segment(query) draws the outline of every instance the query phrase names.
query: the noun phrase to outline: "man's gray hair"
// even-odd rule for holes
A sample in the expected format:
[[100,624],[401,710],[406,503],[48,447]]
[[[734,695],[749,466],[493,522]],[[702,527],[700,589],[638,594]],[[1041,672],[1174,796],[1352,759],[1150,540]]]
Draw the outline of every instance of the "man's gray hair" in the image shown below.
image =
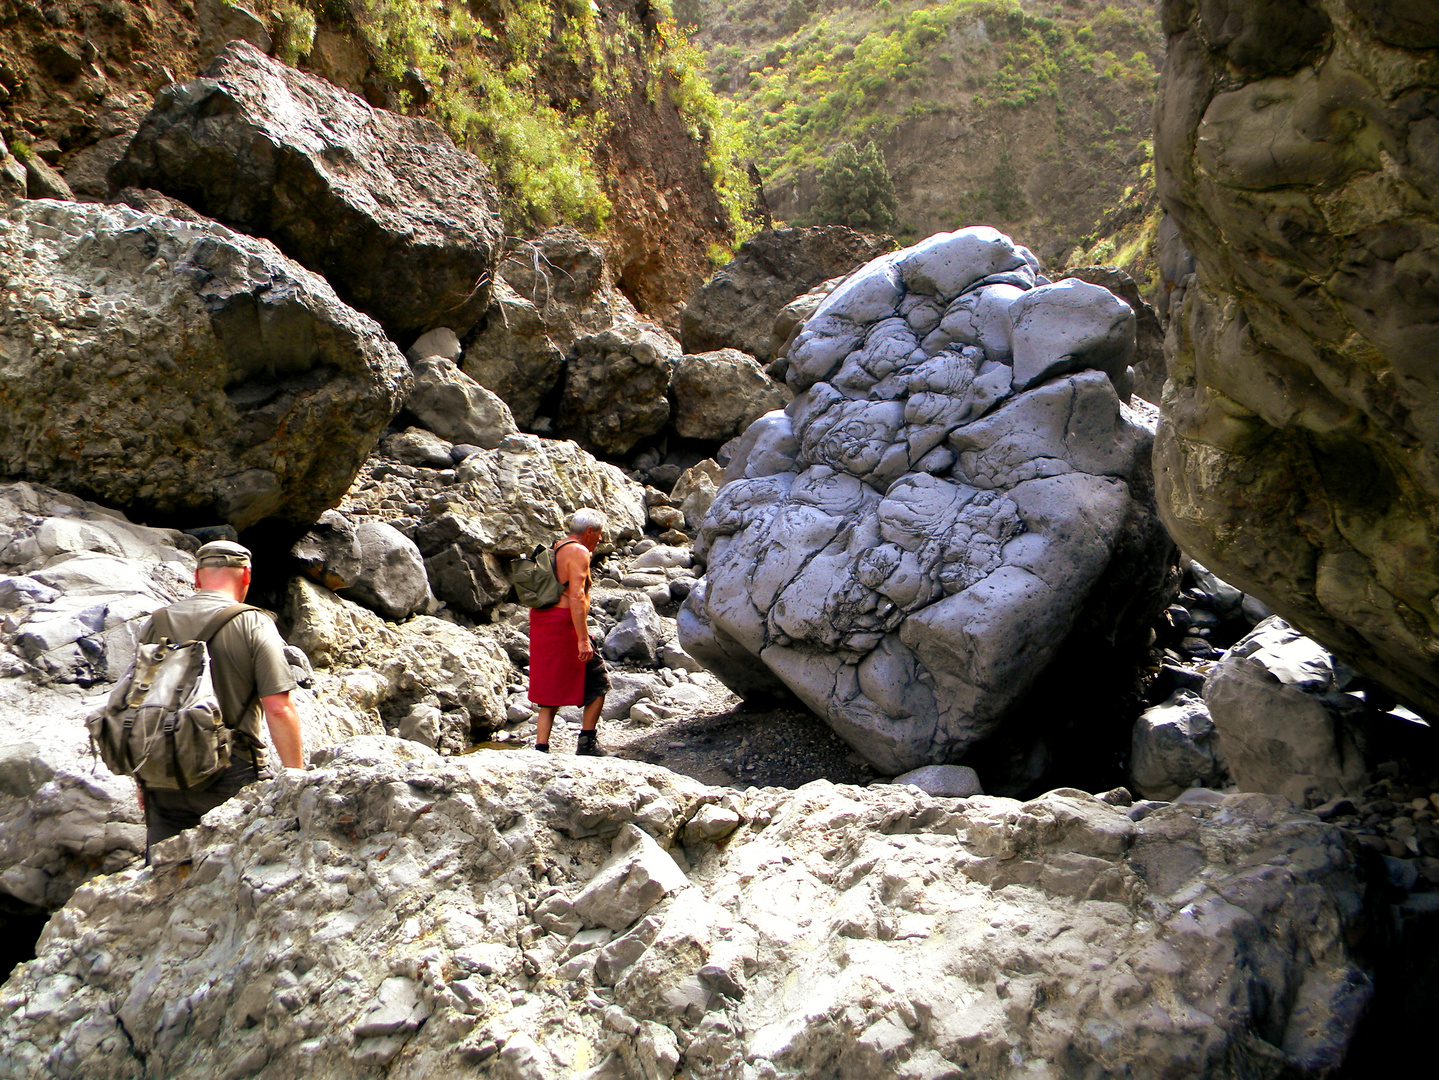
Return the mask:
[[592,528],[599,529],[602,533],[607,525],[607,517],[603,512],[590,508],[580,508],[571,518],[569,528],[570,533],[577,536]]

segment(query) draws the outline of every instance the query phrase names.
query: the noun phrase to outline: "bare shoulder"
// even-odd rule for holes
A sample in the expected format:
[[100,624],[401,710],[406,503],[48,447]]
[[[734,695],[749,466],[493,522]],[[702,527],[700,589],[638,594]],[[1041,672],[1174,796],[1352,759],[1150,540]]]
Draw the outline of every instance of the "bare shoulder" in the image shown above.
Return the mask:
[[[569,543],[560,548],[556,554],[557,568],[565,570],[578,570],[582,572],[588,569],[590,564],[590,553],[581,543]],[[560,576],[567,578],[571,574],[565,573]]]

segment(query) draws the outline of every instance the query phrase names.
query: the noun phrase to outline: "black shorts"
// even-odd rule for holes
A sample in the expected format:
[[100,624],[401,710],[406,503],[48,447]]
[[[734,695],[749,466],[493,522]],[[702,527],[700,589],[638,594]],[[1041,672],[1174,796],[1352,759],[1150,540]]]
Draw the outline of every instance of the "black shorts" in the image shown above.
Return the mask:
[[600,652],[601,643],[592,638],[591,642],[593,650],[592,655],[585,665],[583,695],[583,702],[587,705],[603,695],[607,694],[611,687],[607,666]]

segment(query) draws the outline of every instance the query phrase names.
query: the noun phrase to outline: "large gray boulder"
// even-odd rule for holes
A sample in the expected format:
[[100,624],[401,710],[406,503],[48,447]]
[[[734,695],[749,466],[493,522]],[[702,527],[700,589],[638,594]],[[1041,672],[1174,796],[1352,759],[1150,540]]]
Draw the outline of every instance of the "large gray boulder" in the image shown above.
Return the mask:
[[320,78],[293,69],[239,40],[227,45],[197,79],[163,88],[121,161],[111,171],[112,186],[154,187],[240,230],[272,240],[289,255],[327,278],[348,303],[376,318],[391,336],[403,342],[441,324],[463,334],[479,320],[488,302],[488,288],[503,238],[494,188],[485,164],[457,147],[434,121],[386,112]]
[[511,412],[503,400],[468,376],[450,360],[434,355],[414,364],[414,386],[404,405],[428,430],[453,443],[462,443],[492,449],[518,430]]
[[370,736],[321,754],[318,768],[251,787],[198,828],[156,847],[154,868],[95,880],[48,926],[35,961],[16,970],[0,1000],[0,1072],[7,1076],[96,1076],[218,1076],[247,1067],[281,1075],[415,1079],[451,1075],[637,1077],[692,1077],[1006,1076],[1035,1071],[1063,1080],[1104,1075],[1230,1077],[1237,1062],[1260,1062],[1270,1074],[1319,1079],[1339,1069],[1373,986],[1355,952],[1364,895],[1339,831],[1268,796],[1244,795],[1158,809],[1140,822],[1080,791],[1057,791],[1027,803],[978,795],[961,804],[900,786],[725,791],[637,762],[487,752],[446,760],[416,743]]
[[1139,793],[1149,799],[1171,800],[1189,787],[1218,787],[1228,775],[1222,757],[1218,752],[1214,723],[1202,697],[1189,689],[1178,689],[1164,702],[1145,710],[1136,720],[1132,733],[1130,767],[1133,784]]
[[846,274],[896,246],[891,237],[862,234],[842,226],[766,229],[742,245],[732,260],[697,291],[681,313],[681,339],[686,353],[699,354],[732,347],[767,362],[773,358],[772,334],[776,315],[786,304],[823,282]]
[[1359,719],[1364,711],[1362,703],[1344,692],[1354,674],[1313,640],[1305,637],[1278,616],[1270,616],[1227,652],[1204,683],[1204,698],[1218,738],[1218,749],[1239,789],[1283,795],[1300,806],[1314,806],[1341,795],[1359,794],[1365,771],[1360,742]]
[[325,280],[289,260],[268,242],[242,236],[214,223],[154,216],[117,206],[28,202],[0,209],[0,289],[10,298],[0,311],[0,473],[54,485],[114,505],[149,508],[176,517],[249,526],[267,517],[309,522],[342,497],[408,389],[410,375],[402,357],[373,321],[341,303]]
[[396,622],[428,609],[432,599],[425,563],[415,543],[388,523],[366,520],[356,521],[333,509],[320,516],[313,529],[295,543],[291,553],[313,579]]
[[722,350],[680,357],[674,368],[670,390],[673,406],[672,428],[682,437],[719,441],[727,440],[743,432],[754,421],[766,413],[782,407],[793,397],[786,387],[769,378],[752,357],[735,349]]
[[512,435],[495,450],[483,450],[465,458],[455,470],[459,488],[447,496],[443,505],[430,508],[437,520],[449,515],[464,523],[470,549],[510,558],[531,552],[535,544],[552,542],[566,532],[570,515],[582,507],[601,508],[609,517],[606,542],[619,543],[643,536],[646,519],[643,488],[616,467],[597,460],[572,442],[541,439],[532,435]]
[[1129,640],[1157,605],[1172,552],[1150,503],[1151,420],[1121,402],[1122,362],[1133,349],[1133,318],[1124,304],[1102,288],[1073,280],[1047,286],[1036,274],[1031,254],[991,228],[974,228],[935,237],[869,264],[838,287],[812,316],[790,350],[787,380],[797,395],[784,412],[762,417],[740,439],[696,546],[709,564],[705,578],[686,600],[680,621],[681,645],[741,695],[782,681],[869,761],[887,775],[951,760],[1000,727],[1010,708],[1037,684],[1072,632],[1111,642]]
[[662,328],[642,320],[630,320],[577,339],[566,369],[565,384],[556,433],[575,440],[592,453],[614,456],[624,455],[642,440],[658,434],[669,420],[671,409],[667,394],[672,373],[681,353],[678,342]]
[[1439,329],[1439,160],[1433,148],[1433,5],[1360,0],[1165,2],[1163,8],[1169,43],[1155,114],[1156,177],[1160,198],[1200,269],[1170,321],[1169,382],[1155,456],[1160,513],[1183,549],[1422,713],[1439,711],[1439,470],[1439,367],[1432,362]]

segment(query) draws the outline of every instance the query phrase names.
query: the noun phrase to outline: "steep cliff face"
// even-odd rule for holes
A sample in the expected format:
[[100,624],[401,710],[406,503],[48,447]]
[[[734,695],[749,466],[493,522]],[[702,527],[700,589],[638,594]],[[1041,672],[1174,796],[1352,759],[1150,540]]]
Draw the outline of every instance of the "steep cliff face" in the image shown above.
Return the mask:
[[[1140,0],[1068,0],[1064,3],[969,0],[769,4],[746,0],[687,0],[676,5],[678,19],[698,24],[697,42],[706,50],[716,90],[733,100],[755,149],[771,210],[781,220],[810,224],[824,166],[839,142],[875,142],[883,152],[899,199],[898,233],[905,241],[981,222],[997,226],[1031,246],[1048,267],[1118,262],[1140,278],[1149,276],[1148,251],[1158,215],[1150,179],[1149,112],[1164,47],[1151,4]],[[1124,215],[1105,219],[1123,205]]]
[[570,223],[607,239],[618,282],[642,311],[677,325],[677,310],[712,268],[710,252],[732,245],[746,191],[710,90],[698,77],[698,63],[662,7],[642,0],[609,0],[596,4],[557,0],[528,4],[453,4],[440,0],[252,0],[245,10],[221,0],[58,0],[42,3],[19,0],[0,9],[0,135],[63,170],[81,197],[104,198],[104,174],[162,86],[192,77],[231,36],[243,36],[297,67],[314,72],[376,105],[437,119],[461,145],[490,164],[501,187],[510,233],[522,236],[554,223]]
[[194,6],[187,0],[113,0],[103,3],[84,0],[51,0],[42,4],[24,0],[8,0],[0,9],[0,131],[8,142],[24,144],[52,165],[101,139],[131,132],[159,87],[193,76],[197,60],[198,32]]
[[1439,309],[1439,10],[1429,3],[1382,4],[1355,0],[1166,0],[1161,9],[1170,48],[1155,114],[1159,190],[1200,268],[1171,323],[1164,414],[1156,448],[1158,495],[1167,526],[1185,550],[1289,619],[1414,706],[1439,715],[1439,370],[1433,362]]

